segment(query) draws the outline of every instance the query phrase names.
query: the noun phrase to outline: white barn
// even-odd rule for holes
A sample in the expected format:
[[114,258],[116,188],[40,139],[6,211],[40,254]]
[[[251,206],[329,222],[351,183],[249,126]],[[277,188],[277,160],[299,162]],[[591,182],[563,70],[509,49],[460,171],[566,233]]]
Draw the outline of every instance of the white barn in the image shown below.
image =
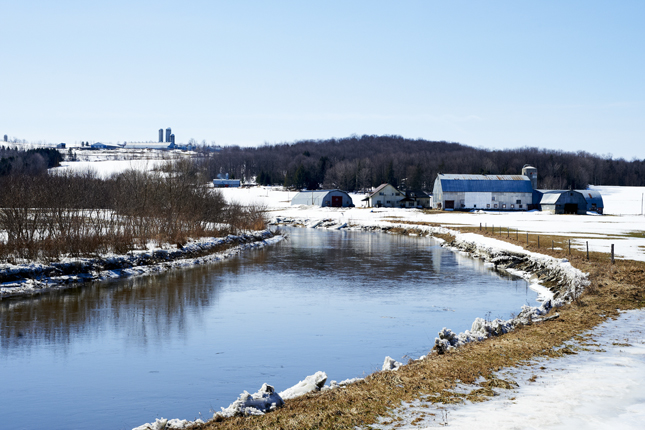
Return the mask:
[[434,184],[433,195],[433,207],[437,209],[450,210],[476,210],[480,209],[489,210],[516,211],[527,210],[529,205],[533,205],[533,188],[530,178],[524,175],[476,175],[438,174]]

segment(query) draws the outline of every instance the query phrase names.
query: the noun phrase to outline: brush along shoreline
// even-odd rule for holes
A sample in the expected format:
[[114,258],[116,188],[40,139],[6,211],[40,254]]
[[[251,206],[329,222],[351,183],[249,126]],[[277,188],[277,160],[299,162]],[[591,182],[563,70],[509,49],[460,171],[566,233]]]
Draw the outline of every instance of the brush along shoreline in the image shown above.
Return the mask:
[[167,271],[180,268],[185,268],[212,263],[229,258],[249,249],[259,249],[279,242],[284,239],[283,235],[266,230],[222,237],[209,237],[192,240],[183,246],[170,249],[155,249],[143,251],[134,251],[122,255],[114,254],[93,258],[68,259],[63,262],[19,264],[0,264],[0,300],[11,297],[27,297],[51,291],[75,287],[91,282],[161,273]]
[[[418,359],[423,360],[433,354],[443,354],[468,343],[481,341],[508,333],[521,326],[556,318],[558,314],[548,316],[551,310],[562,306],[577,298],[589,284],[588,275],[573,267],[567,259],[558,259],[547,255],[531,252],[515,245],[471,233],[464,234],[443,227],[377,224],[369,225],[351,225],[329,219],[315,220],[288,218],[276,218],[271,224],[278,225],[323,229],[379,232],[417,236],[434,236],[453,237],[449,242],[439,237],[433,237],[448,249],[483,261],[493,269],[526,279],[540,295],[541,306],[523,306],[516,317],[506,320],[497,319],[490,321],[477,317],[470,329],[458,334],[444,327],[439,333],[429,354]],[[284,405],[284,401],[314,392],[338,389],[364,379],[358,378],[340,382],[332,381],[326,386],[327,374],[319,371],[279,394],[271,385],[264,383],[258,392],[251,394],[245,391],[229,406],[214,414],[213,421],[218,422],[235,417],[259,416],[276,410]],[[185,420],[167,420],[163,419],[137,427],[132,430],[150,430],[196,428],[205,423],[199,420],[193,422]],[[388,356],[384,361],[382,371],[396,371],[405,366]]]

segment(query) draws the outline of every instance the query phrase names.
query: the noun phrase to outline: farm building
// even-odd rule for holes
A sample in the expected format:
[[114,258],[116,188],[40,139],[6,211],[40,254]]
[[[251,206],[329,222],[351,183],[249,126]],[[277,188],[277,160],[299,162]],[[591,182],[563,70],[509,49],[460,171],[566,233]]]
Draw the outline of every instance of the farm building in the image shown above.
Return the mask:
[[603,200],[601,195],[598,191],[594,190],[575,190],[582,194],[585,199],[587,203],[587,211],[594,212],[599,213],[597,214],[602,214],[604,209],[604,205]]
[[527,210],[529,205],[533,203],[533,189],[531,179],[524,175],[476,175],[438,174],[434,184],[433,195],[433,207],[437,209],[452,210],[476,210],[481,209],[515,211]]
[[213,180],[215,188],[226,188],[241,187],[241,180],[229,179],[228,173],[224,174],[226,175],[218,174],[217,178]]
[[214,179],[213,181],[215,188],[227,188],[240,187],[241,185],[241,180],[231,179]]
[[393,186],[387,183],[385,183],[376,188],[376,189],[363,200],[368,202],[368,207],[399,207],[401,206],[400,202],[406,195]]
[[542,211],[557,214],[579,214],[584,215],[587,211],[587,202],[581,192],[570,190],[537,190],[541,195],[539,202],[541,212]]
[[426,193],[420,190],[407,190],[404,198],[400,200],[400,206],[410,208],[431,208],[431,197]]
[[313,205],[323,207],[354,207],[352,199],[346,192],[338,190],[313,190],[311,191],[303,191],[296,194],[291,201],[291,205]]

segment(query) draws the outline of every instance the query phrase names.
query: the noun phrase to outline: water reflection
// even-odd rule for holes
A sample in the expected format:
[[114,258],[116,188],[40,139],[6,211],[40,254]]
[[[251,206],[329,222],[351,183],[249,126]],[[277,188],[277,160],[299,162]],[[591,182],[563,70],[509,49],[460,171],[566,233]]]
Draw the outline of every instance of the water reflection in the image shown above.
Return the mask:
[[[14,351],[19,344],[22,352],[27,352],[29,347],[53,343],[64,345],[75,337],[98,337],[109,326],[117,330],[125,330],[126,337],[143,348],[151,338],[153,341],[185,333],[191,323],[198,322],[205,308],[210,306],[219,299],[219,287],[210,281],[209,268],[203,267],[188,272],[176,271],[163,276],[163,280],[156,276],[144,277],[103,283],[46,294],[27,299],[13,299],[0,302],[0,352],[6,354]],[[227,266],[229,273],[235,274],[239,269],[239,263]]]

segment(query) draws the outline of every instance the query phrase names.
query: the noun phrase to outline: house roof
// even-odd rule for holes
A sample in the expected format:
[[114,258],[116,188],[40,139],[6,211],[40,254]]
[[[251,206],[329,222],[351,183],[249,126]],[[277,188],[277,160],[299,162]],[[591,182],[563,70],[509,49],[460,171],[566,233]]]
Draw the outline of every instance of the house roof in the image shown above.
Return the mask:
[[371,193],[370,192],[369,197],[371,197],[375,195],[383,189],[389,185],[393,187],[395,190],[400,192],[397,188],[392,185],[388,183],[383,183],[385,184],[382,184],[378,187]]
[[441,182],[441,188],[443,192],[511,192],[532,193],[533,189],[529,177],[522,175],[471,175],[449,174],[439,174],[437,179]]
[[413,198],[418,198],[416,199],[423,198],[430,198],[430,196],[428,194],[421,190],[409,190],[406,192],[406,196]]

